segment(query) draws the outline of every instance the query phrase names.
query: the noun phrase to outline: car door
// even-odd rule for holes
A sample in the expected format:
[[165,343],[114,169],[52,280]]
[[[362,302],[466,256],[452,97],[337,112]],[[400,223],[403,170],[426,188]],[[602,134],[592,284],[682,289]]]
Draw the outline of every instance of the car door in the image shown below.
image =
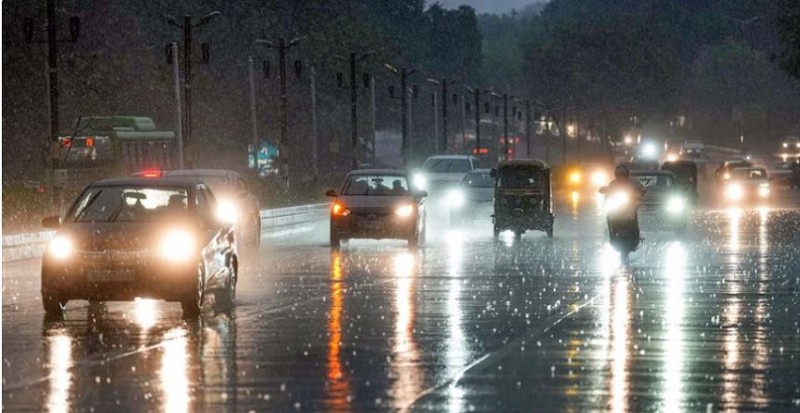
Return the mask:
[[206,278],[207,288],[217,288],[225,285],[226,253],[230,241],[226,230],[227,226],[223,225],[216,216],[216,203],[210,191],[202,183],[196,186],[196,205],[199,217],[200,216],[203,238],[206,243],[202,252],[204,261],[206,268]]

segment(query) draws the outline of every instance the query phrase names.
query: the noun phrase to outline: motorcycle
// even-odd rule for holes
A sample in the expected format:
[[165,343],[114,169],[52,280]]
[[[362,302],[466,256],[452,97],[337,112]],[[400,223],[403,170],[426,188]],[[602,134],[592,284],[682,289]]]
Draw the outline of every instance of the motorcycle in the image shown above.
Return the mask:
[[629,265],[629,254],[637,250],[641,244],[641,240],[637,215],[640,202],[639,196],[632,191],[625,189],[610,189],[607,187],[600,188],[600,193],[605,195],[604,207],[606,215],[609,233],[609,242],[612,247],[619,252],[623,265]]

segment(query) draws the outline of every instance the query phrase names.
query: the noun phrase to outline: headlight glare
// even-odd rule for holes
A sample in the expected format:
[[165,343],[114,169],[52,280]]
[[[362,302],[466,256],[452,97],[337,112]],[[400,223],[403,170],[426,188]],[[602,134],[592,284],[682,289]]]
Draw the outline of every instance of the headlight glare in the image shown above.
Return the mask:
[[239,209],[237,205],[233,202],[227,199],[220,199],[217,204],[217,216],[220,221],[227,223],[232,224],[237,222],[239,217]]
[[425,175],[421,173],[415,173],[412,178],[414,186],[419,190],[426,190],[427,188],[427,179]]
[[582,175],[580,171],[572,171],[569,175],[569,179],[570,183],[575,184],[580,184],[582,180]]
[[74,250],[74,245],[71,239],[64,235],[58,235],[49,242],[47,250],[49,255],[54,258],[60,260],[64,260],[70,257]]
[[674,196],[669,199],[667,206],[667,212],[674,214],[680,214],[685,210],[686,206],[686,201],[684,197],[678,196]]
[[173,230],[168,232],[167,232],[161,241],[160,252],[162,258],[173,261],[182,261],[191,257],[195,250],[195,243],[193,237],[188,231],[182,230]]
[[411,205],[404,205],[399,207],[395,210],[395,214],[399,216],[404,218],[408,217],[412,215],[414,211],[414,207]]
[[729,184],[726,188],[725,192],[725,196],[729,199],[734,201],[742,199],[744,195],[744,191],[741,185],[737,184]]
[[459,208],[463,206],[465,202],[465,198],[463,192],[459,190],[453,190],[448,193],[447,200],[448,205],[452,208]]
[[605,206],[606,212],[615,212],[626,206],[630,201],[630,197],[627,193],[623,192],[616,192],[607,197],[605,201]]
[[608,175],[603,171],[596,171],[592,173],[591,180],[593,185],[597,187],[599,187],[607,184],[608,182]]
[[758,195],[761,197],[768,197],[770,194],[770,189],[769,184],[761,184],[758,189]]

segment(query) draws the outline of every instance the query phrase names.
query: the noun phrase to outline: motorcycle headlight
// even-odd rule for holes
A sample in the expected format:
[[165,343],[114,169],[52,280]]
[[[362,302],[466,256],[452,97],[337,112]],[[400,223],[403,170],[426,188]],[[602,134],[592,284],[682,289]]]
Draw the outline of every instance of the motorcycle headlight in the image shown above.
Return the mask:
[[744,195],[744,191],[743,187],[739,184],[732,183],[734,184],[730,184],[726,187],[725,194],[726,198],[736,201],[742,199]]
[[59,260],[66,260],[73,254],[74,250],[74,245],[72,241],[68,236],[64,235],[58,235],[49,242],[47,249],[48,254],[52,257]]
[[413,205],[404,205],[399,207],[395,210],[395,214],[403,218],[406,218],[412,215],[414,211],[414,209]]
[[463,192],[460,190],[451,190],[447,196],[447,204],[452,208],[459,208],[463,206],[465,202],[465,198]]
[[594,186],[599,187],[607,184],[609,180],[608,176],[605,172],[601,171],[594,171],[591,177],[591,181]]
[[220,221],[227,223],[232,224],[237,222],[239,217],[239,209],[237,204],[227,199],[220,199],[217,204],[217,216]]
[[428,185],[427,177],[422,173],[415,173],[412,178],[414,186],[419,190],[426,190]]
[[672,214],[680,214],[685,210],[686,206],[686,201],[684,197],[678,196],[673,196],[668,200],[667,207],[667,211]]
[[630,202],[630,197],[627,193],[623,192],[618,192],[612,194],[606,198],[605,203],[605,208],[607,212],[615,212],[624,207]]
[[761,184],[758,189],[758,193],[759,197],[768,197],[770,194],[770,188],[769,184]]
[[160,250],[160,254],[162,258],[173,261],[183,261],[191,257],[195,251],[195,242],[192,236],[188,231],[182,230],[174,230],[167,232],[161,241]]

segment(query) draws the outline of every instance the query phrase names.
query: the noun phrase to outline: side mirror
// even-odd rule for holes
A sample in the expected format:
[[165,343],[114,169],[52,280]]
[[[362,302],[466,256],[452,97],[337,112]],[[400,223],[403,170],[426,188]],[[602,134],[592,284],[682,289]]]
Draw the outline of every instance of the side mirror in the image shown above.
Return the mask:
[[608,192],[608,187],[606,186],[602,186],[604,187],[600,187],[598,191],[601,194],[606,194],[607,190]]
[[491,177],[496,179],[497,177],[497,170],[496,168],[492,168],[490,172],[490,175]]
[[336,191],[332,189],[325,192],[325,196],[330,197],[337,197]]
[[50,217],[45,217],[42,221],[42,226],[49,229],[58,229],[61,225],[61,217],[57,216],[48,216]]

